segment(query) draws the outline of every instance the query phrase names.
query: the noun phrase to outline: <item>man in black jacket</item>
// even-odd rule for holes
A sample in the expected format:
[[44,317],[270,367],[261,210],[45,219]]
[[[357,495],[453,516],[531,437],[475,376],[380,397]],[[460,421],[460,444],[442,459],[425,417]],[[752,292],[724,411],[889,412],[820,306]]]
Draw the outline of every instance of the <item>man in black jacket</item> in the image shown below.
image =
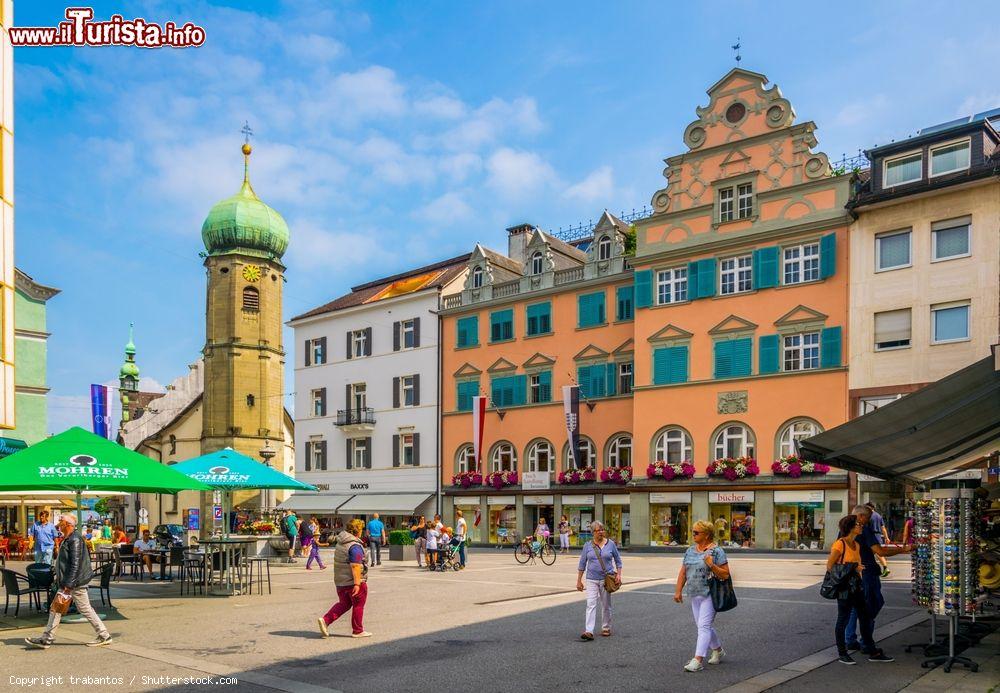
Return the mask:
[[[55,585],[60,593],[73,600],[79,613],[88,620],[97,633],[97,639],[86,644],[93,647],[112,644],[112,637],[90,603],[87,585],[93,576],[90,557],[82,536],[76,531],[77,517],[66,514],[60,516],[56,528],[63,537],[59,548],[55,571]],[[40,638],[26,638],[25,641],[31,648],[46,649],[54,642],[54,633],[60,622],[62,616],[51,608],[48,623]]]

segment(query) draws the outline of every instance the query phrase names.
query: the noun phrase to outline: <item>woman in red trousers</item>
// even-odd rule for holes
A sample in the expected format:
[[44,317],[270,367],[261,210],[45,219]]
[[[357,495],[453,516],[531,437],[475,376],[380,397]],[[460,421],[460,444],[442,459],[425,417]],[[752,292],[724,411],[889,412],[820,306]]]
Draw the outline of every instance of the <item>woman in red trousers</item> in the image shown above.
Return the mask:
[[352,637],[357,638],[371,637],[371,633],[363,629],[363,614],[367,596],[367,567],[364,548],[360,538],[364,528],[363,522],[357,518],[349,522],[346,529],[337,536],[334,557],[334,581],[339,601],[323,616],[318,619],[319,630],[324,638],[329,637],[328,626],[351,609]]

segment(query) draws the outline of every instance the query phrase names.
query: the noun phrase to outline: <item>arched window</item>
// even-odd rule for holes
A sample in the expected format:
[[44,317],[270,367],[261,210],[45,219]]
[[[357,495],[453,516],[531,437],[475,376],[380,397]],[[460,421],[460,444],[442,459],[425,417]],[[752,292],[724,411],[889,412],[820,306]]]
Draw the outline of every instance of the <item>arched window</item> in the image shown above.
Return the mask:
[[469,472],[475,470],[475,454],[473,445],[465,445],[460,448],[456,457],[456,469],[458,473]]
[[609,236],[604,235],[597,242],[598,260],[610,260],[612,253],[612,242]]
[[[590,439],[582,436],[579,440],[577,456],[577,468],[597,468],[597,454],[596,447]],[[568,443],[564,448],[563,460],[564,464],[564,469],[569,470],[574,468],[572,460],[570,456]]]
[[543,271],[543,255],[540,251],[536,251],[531,258],[531,275],[540,275]]
[[750,457],[755,457],[755,438],[753,432],[747,427],[741,424],[731,424],[722,428],[716,435],[714,443],[715,459],[727,458]]
[[260,307],[259,291],[254,287],[245,287],[242,294],[243,300],[243,310],[248,311],[259,311]]
[[475,289],[481,288],[483,284],[483,271],[481,267],[477,265],[473,268],[472,273],[472,288]]
[[630,436],[626,435],[622,435],[613,439],[608,448],[608,454],[607,467],[630,467],[632,464],[632,440]]
[[819,433],[823,430],[819,425],[812,421],[807,419],[800,419],[788,423],[781,431],[779,435],[779,456],[784,457],[797,454],[797,442],[803,439],[811,437]]
[[527,471],[534,472],[552,472],[554,469],[554,453],[553,448],[550,442],[546,440],[540,440],[531,444],[528,450],[527,457]]
[[496,445],[493,450],[491,456],[491,472],[508,471],[516,471],[517,465],[516,453],[512,445],[508,442],[501,442]]
[[676,464],[692,460],[692,444],[690,436],[684,429],[677,427],[668,427],[657,436],[654,448],[655,461],[661,461]]

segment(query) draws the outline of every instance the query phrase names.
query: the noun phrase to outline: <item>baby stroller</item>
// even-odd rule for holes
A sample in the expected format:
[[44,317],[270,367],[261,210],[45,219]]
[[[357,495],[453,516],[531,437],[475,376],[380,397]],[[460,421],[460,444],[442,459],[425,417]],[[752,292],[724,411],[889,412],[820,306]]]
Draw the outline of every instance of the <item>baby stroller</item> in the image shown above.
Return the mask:
[[460,570],[461,566],[459,558],[458,549],[462,541],[456,537],[450,540],[448,544],[438,549],[438,558],[436,570],[443,571],[450,569],[456,571]]

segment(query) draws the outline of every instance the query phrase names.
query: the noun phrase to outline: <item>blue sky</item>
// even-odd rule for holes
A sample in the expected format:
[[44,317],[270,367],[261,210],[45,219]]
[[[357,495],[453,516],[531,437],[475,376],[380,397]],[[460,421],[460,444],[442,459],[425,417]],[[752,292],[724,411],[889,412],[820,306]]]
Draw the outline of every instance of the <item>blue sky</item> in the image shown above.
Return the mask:
[[[118,13],[151,21],[195,22],[207,28],[207,43],[199,49],[19,48],[15,51],[17,264],[37,280],[63,289],[49,309],[50,429],[88,422],[87,385],[116,378],[130,321],[135,321],[139,364],[151,387],[171,381],[197,358],[204,339],[204,272],[199,258],[201,221],[213,203],[237,191],[241,177],[240,126],[247,119],[257,134],[250,176],[258,195],[284,215],[290,228],[285,319],[343,294],[353,284],[467,251],[477,240],[503,251],[506,226],[523,221],[553,229],[596,218],[602,211],[640,208],[662,184],[663,157],[683,152],[682,134],[709,87],[735,64],[729,46],[741,37],[744,68],[765,73],[792,102],[799,119],[817,122],[819,147],[833,158],[908,135],[921,127],[1000,105],[997,59],[991,4],[849,3],[742,3],[686,5],[661,2],[417,2],[341,3],[297,0],[286,2],[95,2],[98,19]],[[45,26],[61,20],[65,3],[17,2],[15,24]],[[289,368],[285,391],[295,388]]]

